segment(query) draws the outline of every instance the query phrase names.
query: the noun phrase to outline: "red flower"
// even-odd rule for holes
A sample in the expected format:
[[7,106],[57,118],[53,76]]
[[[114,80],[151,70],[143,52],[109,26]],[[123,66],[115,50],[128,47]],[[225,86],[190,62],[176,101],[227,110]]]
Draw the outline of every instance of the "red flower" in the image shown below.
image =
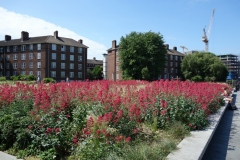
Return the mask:
[[60,132],[60,128],[56,128],[55,131],[56,133]]
[[75,145],[79,142],[78,141],[75,137],[72,141]]
[[131,137],[127,137],[125,140],[126,144],[127,143],[131,141]]

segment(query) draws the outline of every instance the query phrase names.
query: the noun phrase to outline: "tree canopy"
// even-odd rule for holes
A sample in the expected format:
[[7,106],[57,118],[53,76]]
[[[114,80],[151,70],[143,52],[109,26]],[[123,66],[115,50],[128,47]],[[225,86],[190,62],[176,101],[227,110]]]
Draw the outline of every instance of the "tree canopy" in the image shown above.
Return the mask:
[[166,59],[165,56],[167,52],[164,43],[163,37],[160,33],[156,33],[149,31],[150,32],[142,33],[136,32],[132,32],[124,37],[121,37],[119,45],[119,57],[121,64],[120,68],[121,66],[122,75],[123,79],[130,79],[151,80],[156,80],[161,73],[162,70],[165,64]]
[[95,80],[101,80],[102,78],[102,74],[103,68],[101,66],[97,65],[96,65],[92,71],[93,76]]
[[226,78],[228,74],[228,71],[226,67],[222,61],[215,55],[213,53],[207,52],[199,52],[191,54],[185,56],[182,62],[181,67],[182,72],[185,78],[190,80],[197,81],[226,81]]

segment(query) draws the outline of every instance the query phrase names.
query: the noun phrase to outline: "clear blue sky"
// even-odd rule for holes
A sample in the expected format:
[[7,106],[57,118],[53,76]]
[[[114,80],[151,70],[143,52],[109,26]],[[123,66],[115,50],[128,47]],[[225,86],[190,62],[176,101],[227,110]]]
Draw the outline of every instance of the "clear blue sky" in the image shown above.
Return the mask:
[[[96,46],[91,46],[91,43],[88,43],[89,48],[96,48],[90,51],[89,58],[96,57],[102,60],[102,54],[107,49],[111,47],[112,40],[119,42],[121,36],[124,36],[132,31],[143,32],[153,31],[154,32],[160,32],[163,36],[166,44],[169,44],[170,48],[174,46],[178,47],[178,50],[182,52],[180,46],[184,46],[191,50],[204,50],[205,45],[201,40],[203,33],[203,29],[206,25],[206,31],[208,28],[213,9],[216,8],[209,40],[209,51],[217,55],[230,53],[240,55],[240,0],[234,0],[229,1],[223,0],[137,0],[51,0],[43,0],[39,1],[27,0],[6,0],[0,2],[0,7],[8,11],[42,20],[59,27],[64,28],[101,45],[98,50]],[[3,40],[5,34],[12,34],[0,32],[0,40]],[[6,29],[8,24],[4,24],[0,19],[0,31],[3,24]],[[35,35],[32,30],[29,36]],[[29,24],[34,29],[35,24]],[[20,24],[14,24],[15,27],[22,25]],[[50,28],[53,30],[48,35],[53,33],[55,29]],[[20,38],[20,31],[19,36],[14,38]],[[7,31],[10,32],[13,27]],[[36,29],[38,34],[40,31]]]

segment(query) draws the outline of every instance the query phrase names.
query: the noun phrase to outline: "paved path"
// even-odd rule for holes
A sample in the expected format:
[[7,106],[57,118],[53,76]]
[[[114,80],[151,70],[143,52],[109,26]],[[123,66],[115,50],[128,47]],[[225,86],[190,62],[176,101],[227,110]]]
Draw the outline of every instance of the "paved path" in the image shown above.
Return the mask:
[[214,134],[210,143],[202,159],[203,160],[240,160],[240,91],[232,93],[234,98],[233,103],[235,103],[238,108],[237,110],[229,110],[227,108],[219,124],[217,129]]

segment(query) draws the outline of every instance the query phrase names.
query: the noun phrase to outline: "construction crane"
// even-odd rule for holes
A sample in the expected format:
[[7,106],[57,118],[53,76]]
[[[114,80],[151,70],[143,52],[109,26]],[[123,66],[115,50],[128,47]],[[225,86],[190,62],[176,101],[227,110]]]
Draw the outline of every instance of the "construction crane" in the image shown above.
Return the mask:
[[180,46],[183,50],[183,55],[184,53],[184,49],[188,50],[189,49],[184,46]]
[[205,52],[208,52],[208,45],[210,33],[211,29],[214,16],[215,9],[213,9],[212,16],[211,17],[209,26],[207,34],[206,33],[205,28],[203,29],[204,33],[204,37],[203,35],[202,40],[205,44]]

